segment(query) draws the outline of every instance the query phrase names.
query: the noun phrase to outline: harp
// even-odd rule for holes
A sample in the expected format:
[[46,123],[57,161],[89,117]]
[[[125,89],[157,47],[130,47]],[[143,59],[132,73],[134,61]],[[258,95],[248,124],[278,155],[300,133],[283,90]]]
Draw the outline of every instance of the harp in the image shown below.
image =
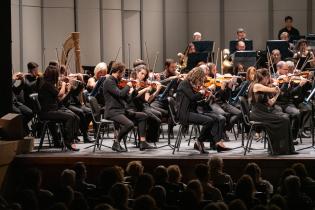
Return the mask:
[[81,63],[80,56],[80,47],[79,43],[80,39],[80,32],[72,32],[67,38],[63,45],[62,53],[61,58],[61,64],[65,65],[67,66],[70,59],[69,58],[69,54],[72,49],[74,49],[75,65],[75,69],[76,73],[82,73]]

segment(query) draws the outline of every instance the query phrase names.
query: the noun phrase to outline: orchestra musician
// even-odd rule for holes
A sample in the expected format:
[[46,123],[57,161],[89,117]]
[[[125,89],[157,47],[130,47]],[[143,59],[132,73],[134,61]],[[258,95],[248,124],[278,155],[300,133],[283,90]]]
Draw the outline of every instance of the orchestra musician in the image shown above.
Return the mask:
[[146,138],[148,142],[158,142],[160,131],[159,133],[161,123],[162,113],[155,109],[150,104],[160,92],[162,85],[158,82],[152,82],[148,81],[149,71],[145,65],[137,65],[134,70],[136,75],[136,80],[137,84],[136,85],[135,90],[132,95],[130,102],[128,104],[128,110],[143,112],[149,117],[147,119]]
[[289,41],[289,33],[284,31],[284,33],[283,31],[280,35],[280,40],[283,40],[289,42],[289,43],[289,48],[290,52],[294,52],[294,48],[295,48],[294,44],[290,42]]
[[289,36],[289,42],[293,43],[293,40],[299,40],[300,38],[300,34],[299,30],[293,27],[293,18],[290,16],[286,16],[284,20],[285,20],[285,27],[279,30],[278,35],[278,39],[280,39],[280,37],[283,32],[287,32]]
[[304,70],[307,68],[314,67],[315,65],[315,60],[313,52],[308,48],[308,44],[307,40],[303,39],[301,39],[297,42],[295,50],[296,52],[293,57],[296,61],[297,59],[297,68],[303,71]]
[[245,37],[247,36],[246,31],[242,28],[238,28],[236,34],[237,37],[236,38],[237,41],[242,41],[249,40]]
[[[206,154],[208,153],[205,149],[203,141],[213,141],[213,137],[211,133],[212,127],[216,121],[212,118],[203,114],[199,114],[196,109],[197,109],[197,102],[202,100],[203,96],[206,92],[202,89],[198,90],[199,86],[202,86],[205,79],[205,74],[203,69],[199,67],[196,67],[190,71],[185,79],[179,84],[176,95],[176,106],[178,111],[177,113],[177,117],[179,121],[182,125],[187,126],[191,123],[203,126],[200,132],[200,134],[195,144],[194,145],[194,149],[196,149],[202,154]],[[222,148],[225,146],[221,142],[217,142],[216,146]]]
[[86,86],[86,90],[87,88],[88,92],[90,92],[95,88],[96,84],[99,79],[107,74],[107,64],[103,62],[101,62],[97,64],[94,69],[94,76],[88,79],[87,85]]
[[150,149],[155,148],[146,142],[146,123],[147,115],[142,112],[136,112],[131,110],[127,110],[127,101],[130,94],[134,91],[132,82],[130,81],[126,83],[126,86],[121,89],[118,86],[124,75],[126,67],[123,63],[118,62],[113,65],[111,70],[111,74],[105,81],[103,87],[104,101],[105,99],[104,115],[107,119],[112,120],[120,126],[119,132],[114,141],[112,148],[112,150],[119,152],[124,152],[125,150],[121,147],[120,142],[134,127],[135,123],[138,126],[140,139],[140,150]]
[[43,81],[40,86],[38,93],[38,99],[40,103],[42,110],[41,108],[40,118],[46,120],[56,120],[61,121],[64,125],[64,141],[65,145],[69,150],[74,151],[79,151],[79,149],[72,146],[72,144],[78,133],[79,125],[79,117],[74,113],[68,109],[63,106],[60,106],[60,102],[67,97],[66,92],[70,90],[71,86],[62,81],[60,89],[59,91],[57,87],[59,75],[59,71],[58,67],[53,65],[49,65],[46,69],[44,74]]
[[[257,69],[255,80],[250,87],[249,92],[249,99],[252,109],[249,117],[253,120],[261,122],[265,122],[264,126],[267,128],[267,132],[271,142],[274,154],[297,154],[294,149],[291,131],[290,127],[290,119],[288,114],[282,112],[278,112],[274,107],[276,100],[280,93],[279,87],[270,87],[270,75],[268,69]],[[270,96],[270,94],[275,94],[274,96]]]

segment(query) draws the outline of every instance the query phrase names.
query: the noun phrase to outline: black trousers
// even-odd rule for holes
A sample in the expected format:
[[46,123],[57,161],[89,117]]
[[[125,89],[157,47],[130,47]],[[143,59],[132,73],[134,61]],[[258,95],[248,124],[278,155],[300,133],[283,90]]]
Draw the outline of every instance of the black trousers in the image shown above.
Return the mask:
[[29,131],[28,123],[30,122],[33,117],[33,113],[31,109],[25,105],[19,102],[15,102],[17,103],[13,103],[13,112],[22,115],[24,131],[24,135],[28,135]]
[[88,128],[89,124],[92,120],[92,116],[91,109],[85,106],[81,106],[81,107],[73,105],[69,105],[71,106],[68,106],[68,109],[75,113],[80,119],[79,127],[83,135],[86,135],[87,133]]
[[42,112],[39,117],[43,120],[52,120],[56,121],[61,122],[64,124],[64,137],[65,143],[71,143],[76,136],[77,136],[79,127],[79,122],[80,120],[78,116],[74,113],[68,109],[64,108],[61,108],[55,111]]
[[157,110],[153,108],[148,105],[145,105],[144,112],[144,113],[148,115],[147,122],[147,127],[146,138],[148,142],[157,142],[159,138],[161,121],[162,115],[162,113]]
[[214,138],[213,137],[211,133],[212,127],[214,125],[215,121],[214,119],[206,115],[193,112],[189,112],[188,115],[188,123],[193,124],[201,125],[203,126],[200,132],[200,136],[198,138],[199,141],[202,142],[206,141],[210,141]]
[[213,110],[213,111],[218,113],[224,116],[229,117],[229,118],[228,122],[226,126],[226,130],[231,130],[232,126],[238,121],[242,118],[242,114],[240,110],[237,108],[227,103],[219,104],[215,103],[211,105],[211,107]]
[[138,126],[139,132],[140,137],[144,137],[146,132],[146,122],[147,116],[145,113],[141,112],[136,112],[132,110],[127,110],[125,114],[120,114],[109,118],[109,119],[114,121],[114,122],[119,124],[120,128],[119,132],[117,136],[117,140],[120,142],[122,138],[124,138],[128,133],[130,131],[133,129],[135,124]]
[[226,122],[226,118],[222,115],[219,114],[212,111],[211,112],[207,112],[203,114],[207,116],[208,116],[214,119],[215,123],[212,127],[211,134],[212,132],[214,142],[217,142],[223,139],[224,139],[224,135]]

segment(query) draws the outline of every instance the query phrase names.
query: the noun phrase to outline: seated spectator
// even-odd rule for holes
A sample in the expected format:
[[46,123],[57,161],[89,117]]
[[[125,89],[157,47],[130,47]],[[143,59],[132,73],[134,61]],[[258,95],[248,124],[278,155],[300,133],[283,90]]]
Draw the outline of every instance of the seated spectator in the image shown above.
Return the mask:
[[285,180],[286,195],[284,197],[286,200],[288,207],[289,210],[302,210],[300,209],[307,210],[311,210],[312,208],[312,199],[302,192],[301,191],[301,185],[300,178],[296,176],[290,175]]
[[315,181],[309,176],[307,171],[305,165],[301,163],[296,163],[292,165],[292,169],[295,171],[297,177],[298,176],[300,179],[301,187],[301,191],[312,197],[314,200],[315,198]]
[[202,186],[203,190],[204,200],[210,200],[215,202],[218,201],[223,200],[222,197],[220,190],[216,189],[218,188],[213,187],[209,181],[209,167],[205,164],[198,164],[195,169],[195,174],[197,178],[200,182]]
[[46,209],[52,205],[53,203],[54,197],[53,193],[48,190],[42,189],[41,186],[42,179],[42,175],[41,171],[35,168],[31,168],[27,170],[25,174],[23,174],[23,188],[25,189],[29,189],[33,190],[39,203],[39,208],[42,209]]
[[102,170],[99,176],[99,182],[97,186],[100,196],[107,196],[109,191],[114,184],[123,182],[123,172],[121,167],[117,166],[112,166],[114,167],[107,167]]
[[160,185],[164,187],[166,189],[168,186],[168,181],[167,183],[168,177],[167,168],[165,166],[161,165],[155,168],[153,172],[153,176],[155,181],[155,185]]
[[263,193],[263,197],[261,201],[263,201],[264,205],[265,203],[266,205],[267,199],[273,192],[273,187],[271,183],[269,181],[262,179],[261,174],[261,170],[259,166],[255,163],[251,162],[253,163],[248,163],[246,167],[245,168],[244,174],[245,174],[249,175],[252,179],[254,183],[256,191],[259,192]]
[[134,190],[134,188],[139,176],[143,174],[143,170],[144,168],[141,161],[133,161],[129,162],[126,168],[127,177],[126,175],[124,179]]
[[97,204],[99,205],[95,206],[94,210],[115,210],[111,205],[104,203],[100,203],[102,204]]
[[229,203],[229,210],[247,210],[247,208],[244,202],[240,199],[237,199],[233,200],[233,201]]
[[135,201],[134,205],[133,210],[158,210],[158,209],[154,200],[151,196],[147,195],[142,195],[138,197]]
[[113,203],[113,207],[120,210],[127,210],[131,209],[128,207],[128,199],[130,195],[129,193],[129,189],[125,184],[121,183],[117,183],[113,185],[109,193],[110,197],[111,198]]
[[236,185],[235,194],[236,198],[238,198],[242,200],[245,204],[248,209],[250,209],[259,204],[260,204],[259,200],[254,197],[255,189],[255,187],[252,178],[248,175],[243,175],[238,181]]
[[282,196],[286,194],[285,190],[284,181],[286,178],[287,177],[291,175],[296,175],[295,171],[291,168],[286,168],[282,173],[280,177],[279,184],[278,189],[277,187],[277,191],[281,196],[282,194]]
[[151,174],[145,173],[143,175],[139,176],[139,177],[135,186],[134,193],[134,197],[135,199],[142,195],[144,195],[149,194],[154,184],[154,179]]
[[166,191],[163,186],[159,185],[155,185],[152,189],[150,193],[150,194],[155,201],[157,205],[157,207],[161,210],[175,210],[178,208],[175,206],[171,206],[166,203]]
[[177,205],[179,201],[180,197],[180,193],[184,192],[186,188],[186,185],[183,183],[181,181],[182,176],[181,171],[178,165],[171,165],[167,167],[168,179],[168,186],[166,190],[167,192],[167,203],[173,205]]
[[225,197],[227,193],[231,193],[233,189],[233,182],[231,176],[224,172],[223,171],[223,161],[221,157],[217,156],[212,156],[208,162],[209,170],[210,173],[209,174],[210,181],[212,182],[213,186],[217,187],[221,192],[223,196],[224,197]]
[[38,201],[36,197],[36,195],[34,191],[29,189],[26,189],[19,192],[16,197],[16,202],[20,204],[23,210],[39,210],[39,206]]
[[269,203],[269,207],[270,206],[274,205],[278,207],[282,210],[286,210],[288,209],[286,201],[283,196],[279,195],[281,194],[276,194],[270,199]]
[[96,188],[96,186],[94,184],[90,184],[86,182],[87,174],[87,170],[85,164],[82,162],[76,162],[74,166],[74,171],[76,172],[76,176],[75,181],[76,179],[75,190],[76,190],[82,193],[87,196],[89,196]]

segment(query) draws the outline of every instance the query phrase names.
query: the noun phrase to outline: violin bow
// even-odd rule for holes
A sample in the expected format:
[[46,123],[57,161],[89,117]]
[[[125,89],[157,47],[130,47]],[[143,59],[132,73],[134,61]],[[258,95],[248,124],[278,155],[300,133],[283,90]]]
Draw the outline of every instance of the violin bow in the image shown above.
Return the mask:
[[147,62],[148,69],[150,69],[150,65],[148,51],[146,41],[144,43],[146,52]]

